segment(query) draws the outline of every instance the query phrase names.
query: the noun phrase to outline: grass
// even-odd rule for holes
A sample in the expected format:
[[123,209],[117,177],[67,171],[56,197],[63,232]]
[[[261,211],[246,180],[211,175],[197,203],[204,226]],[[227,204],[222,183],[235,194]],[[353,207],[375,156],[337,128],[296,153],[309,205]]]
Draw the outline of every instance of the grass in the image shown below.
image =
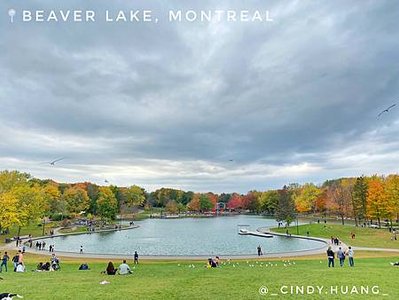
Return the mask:
[[[386,229],[377,229],[357,227],[349,225],[327,224],[306,224],[298,226],[299,231],[299,235],[304,235],[305,237],[308,231],[309,235],[315,237],[331,238],[331,236],[337,237],[348,245],[362,247],[388,248],[399,249],[399,240],[391,240],[391,233]],[[276,232],[285,233],[287,229],[283,228],[273,228],[272,230]],[[293,226],[288,229],[291,234],[297,234],[296,226]],[[352,231],[356,235],[355,239],[350,238]]]
[[[30,234],[34,237],[37,236],[42,236],[43,234],[43,228],[41,223],[33,223],[28,226],[22,227],[21,226],[20,236],[26,236]],[[0,245],[4,244],[6,238],[13,238],[13,237],[18,235],[18,228],[17,226],[13,226],[12,228],[11,226],[9,233],[0,235]],[[52,222],[50,223],[46,223],[45,228],[45,232],[48,233],[51,229],[56,227],[59,226],[59,222]]]
[[[381,299],[383,294],[389,294],[383,299],[394,299],[398,297],[397,281],[391,279],[399,277],[399,268],[390,266],[389,262],[398,260],[398,257],[382,258],[356,258],[354,268],[345,267],[327,268],[325,258],[314,257],[290,260],[290,264],[279,259],[275,260],[255,261],[235,261],[216,269],[206,269],[203,262],[171,261],[148,261],[140,263],[131,276],[107,276],[99,273],[106,267],[106,261],[92,260],[88,261],[91,271],[77,271],[82,259],[68,259],[61,263],[62,270],[58,272],[36,272],[16,273],[12,272],[2,273],[1,292],[16,292],[23,295],[25,299],[179,299],[264,299],[271,298],[270,293],[278,293],[275,299],[295,298],[316,299],[375,299],[376,295],[344,295],[340,294],[318,295],[314,294],[293,296],[281,294],[280,290],[282,286],[324,286],[326,291],[332,286],[378,286]],[[32,271],[41,258],[28,253],[26,261],[28,269]],[[268,286],[269,294],[265,296],[258,294],[261,286]],[[110,284],[102,285],[98,284],[105,279]],[[192,263],[196,268],[189,267]]]

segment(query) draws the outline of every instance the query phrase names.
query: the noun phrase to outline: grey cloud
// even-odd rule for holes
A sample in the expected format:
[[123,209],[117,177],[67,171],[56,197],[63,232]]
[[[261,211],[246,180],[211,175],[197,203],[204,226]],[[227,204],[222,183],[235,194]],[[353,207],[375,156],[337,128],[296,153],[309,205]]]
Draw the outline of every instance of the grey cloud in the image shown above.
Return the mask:
[[[183,186],[187,189],[228,191],[275,187],[293,180],[319,182],[335,176],[355,176],[365,172],[387,172],[393,170],[385,161],[399,155],[391,140],[397,135],[398,110],[393,110],[381,120],[376,120],[377,113],[398,99],[399,70],[394,66],[399,59],[399,13],[390,1],[359,3],[354,1],[314,2],[253,1],[245,5],[240,1],[221,1],[217,7],[269,9],[276,21],[269,24],[201,24],[197,23],[125,24],[29,24],[1,22],[0,61],[0,118],[1,122],[0,167],[26,168],[39,176],[81,180],[99,180],[96,176],[102,168],[118,170],[121,162],[129,169],[142,163],[140,174],[145,174],[145,161],[156,160],[158,164],[149,166],[151,176],[137,177],[133,171],[120,177],[120,183],[138,182],[151,188],[164,185]],[[99,11],[145,7],[161,13],[171,8],[213,9],[214,2],[177,1],[165,3],[160,1],[139,1],[129,5],[126,1],[88,1],[83,5],[77,1],[65,1],[54,6],[53,2],[42,0],[19,4],[14,8],[68,8],[83,7]],[[33,163],[61,155],[69,156],[64,170],[42,169]],[[205,162],[217,173],[201,172],[194,167],[197,161]],[[0,11],[4,12],[15,3],[7,1],[0,3]],[[275,169],[287,170],[286,176],[275,173]],[[161,168],[177,162],[177,169]],[[368,151],[378,144],[373,153]]]

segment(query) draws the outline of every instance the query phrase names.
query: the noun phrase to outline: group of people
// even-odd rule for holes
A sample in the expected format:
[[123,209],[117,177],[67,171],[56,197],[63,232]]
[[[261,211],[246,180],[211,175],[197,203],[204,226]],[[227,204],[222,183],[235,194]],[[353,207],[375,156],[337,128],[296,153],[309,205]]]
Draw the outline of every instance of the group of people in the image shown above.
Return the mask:
[[340,239],[339,241],[338,237],[335,237],[331,236],[331,244],[339,246],[338,245],[340,244]]
[[208,260],[206,267],[209,268],[214,268],[219,267],[220,261],[220,260],[219,256],[216,256],[215,259],[212,259],[212,257],[209,257]]
[[55,271],[60,270],[60,261],[57,256],[53,253],[51,257],[49,262],[44,262],[46,263],[40,262],[37,266],[36,271],[40,272],[43,271]]
[[118,268],[115,268],[113,262],[111,261],[110,260],[105,271],[101,272],[104,274],[110,275],[114,275],[118,274],[121,275],[125,275],[132,274],[132,271],[130,267],[127,263],[126,260],[123,260],[122,264],[120,264]]
[[[337,255],[337,259],[339,259],[340,266],[343,267],[345,262],[346,257],[348,257],[350,267],[354,267],[354,253],[353,249],[349,246],[347,250],[345,251],[340,247],[338,248]],[[334,251],[332,250],[331,246],[329,246],[327,251],[328,263],[328,267],[334,267],[335,255]]]
[[[24,257],[22,250],[19,250],[11,259],[13,263],[13,268],[14,272],[25,272]],[[3,272],[3,266],[6,273],[7,271],[8,273],[8,262],[10,261],[10,256],[9,256],[7,251],[5,251],[2,257],[1,255],[0,273]]]

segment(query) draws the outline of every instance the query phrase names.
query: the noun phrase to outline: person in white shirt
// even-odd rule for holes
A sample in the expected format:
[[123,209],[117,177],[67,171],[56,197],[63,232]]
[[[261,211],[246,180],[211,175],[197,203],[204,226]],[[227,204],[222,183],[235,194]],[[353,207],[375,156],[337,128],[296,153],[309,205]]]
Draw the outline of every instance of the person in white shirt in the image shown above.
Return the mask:
[[132,272],[129,266],[126,262],[126,260],[123,260],[123,263],[118,267],[119,273],[119,275],[125,275],[132,274]]
[[349,246],[346,254],[348,256],[349,260],[349,265],[350,267],[354,267],[354,253],[353,249]]

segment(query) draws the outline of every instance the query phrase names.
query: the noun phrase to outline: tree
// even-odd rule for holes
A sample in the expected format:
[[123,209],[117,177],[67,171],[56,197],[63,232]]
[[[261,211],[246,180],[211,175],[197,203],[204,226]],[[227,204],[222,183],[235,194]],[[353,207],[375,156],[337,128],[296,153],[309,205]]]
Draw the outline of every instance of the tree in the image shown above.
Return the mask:
[[68,212],[77,214],[88,209],[90,203],[89,202],[89,198],[86,191],[83,189],[79,187],[68,187],[64,192],[62,196],[62,198],[67,204],[67,206]]
[[177,214],[179,211],[178,206],[176,202],[177,201],[171,200],[166,204],[165,208],[166,212],[167,212],[171,214]]
[[277,190],[272,190],[261,193],[260,198],[260,210],[267,213],[267,214],[274,215],[279,202],[279,194]]
[[356,226],[358,226],[358,222],[366,219],[367,213],[366,208],[367,210],[367,199],[368,187],[366,179],[364,176],[362,176],[357,178],[353,188],[352,199],[353,212]]
[[45,198],[39,186],[35,185],[31,187],[27,185],[19,186],[13,189],[12,192],[18,200],[17,209],[18,207],[18,213],[22,216],[20,219],[21,226],[29,225],[33,221],[37,221],[38,219],[43,217],[47,206],[46,205]]
[[234,193],[229,200],[229,202],[227,204],[228,209],[232,210],[241,209],[243,208],[242,196],[236,193]]
[[258,192],[254,191],[251,191],[246,194],[248,195],[243,196],[242,202],[243,204],[243,208],[253,212],[255,212],[259,211],[260,205],[260,203],[258,199]]
[[192,198],[190,202],[189,202],[187,206],[188,210],[193,211],[200,211],[200,195],[197,193],[195,193]]
[[292,195],[292,191],[286,186],[284,186],[283,189],[278,191],[279,197],[278,206],[277,204],[275,215],[277,222],[284,221],[287,223],[288,227],[292,221],[296,218],[296,214],[295,205]]
[[21,226],[20,218],[21,216],[18,212],[17,207],[18,203],[18,199],[10,192],[5,192],[7,193],[0,193],[0,232],[5,229],[9,229],[12,225],[17,225]]
[[335,181],[327,187],[327,201],[326,206],[329,211],[339,216],[341,219],[342,226],[345,224],[345,217],[350,216],[350,209],[352,201],[351,191],[347,185],[343,185],[341,180]]
[[294,199],[297,211],[303,213],[307,213],[312,211],[314,214],[316,207],[316,200],[319,196],[321,194],[321,190],[313,184],[311,183],[307,183],[301,187],[298,194],[294,195]]
[[58,186],[53,183],[48,183],[42,187],[42,191],[44,199],[45,205],[45,214],[47,215],[51,213],[54,213],[55,207],[58,201],[60,200],[61,194],[58,188]]
[[389,205],[387,199],[387,194],[384,187],[384,182],[382,178],[377,176],[372,176],[368,181],[367,207],[367,216],[372,219],[377,219],[379,227],[381,227],[381,218],[389,218],[390,212]]
[[97,204],[96,202],[97,211],[98,215],[103,219],[114,220],[118,211],[118,207],[117,200],[114,194],[110,188],[108,187],[100,187],[98,191]]
[[211,210],[214,206],[208,196],[209,195],[203,194],[201,194],[200,197],[200,210],[203,211],[207,211]]
[[145,201],[145,191],[140,187],[136,185],[134,185],[130,187],[125,191],[126,199],[126,200],[125,204],[130,207],[137,206],[141,206]]
[[399,221],[399,175],[389,175],[386,179],[385,187],[386,189],[387,201],[389,202],[389,206],[391,226],[392,226],[392,217]]

